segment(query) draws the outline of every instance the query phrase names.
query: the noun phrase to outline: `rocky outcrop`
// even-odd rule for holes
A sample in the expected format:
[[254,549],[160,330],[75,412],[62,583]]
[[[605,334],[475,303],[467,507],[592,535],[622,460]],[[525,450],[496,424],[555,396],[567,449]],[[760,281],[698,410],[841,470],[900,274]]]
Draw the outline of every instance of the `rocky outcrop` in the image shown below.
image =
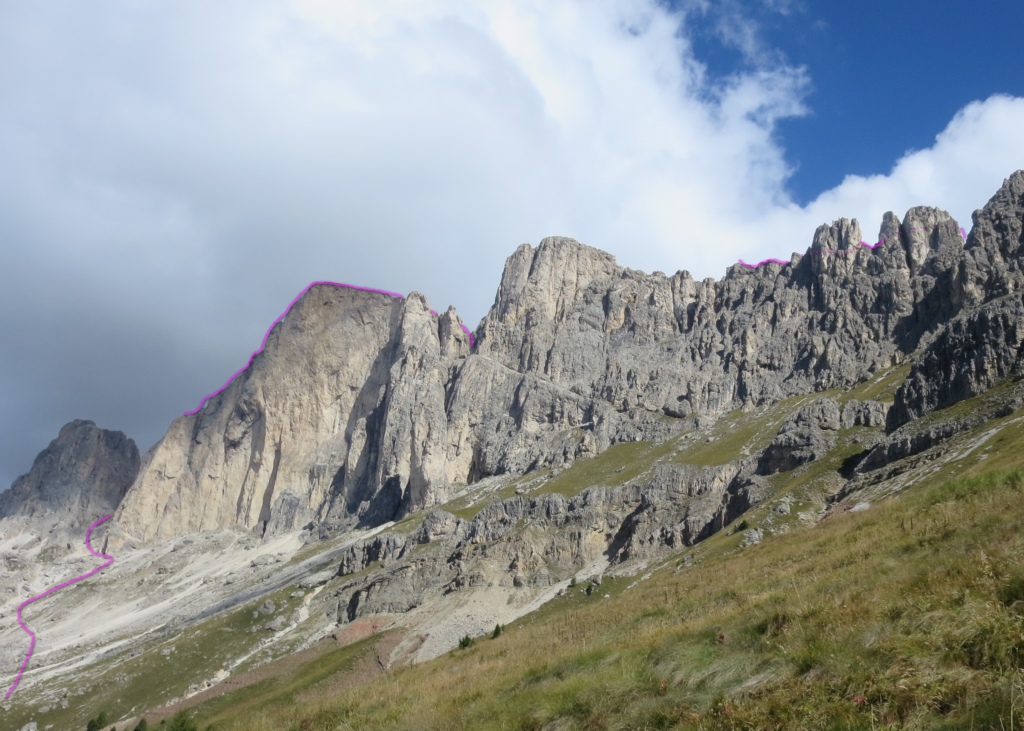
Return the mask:
[[897,391],[894,405],[889,417],[889,427],[895,428],[927,413],[977,395],[987,390],[1006,377],[1024,375],[1021,346],[1024,341],[1024,297],[1016,294],[1005,296],[958,316],[944,328],[915,363],[910,375]]
[[824,432],[839,430],[841,423],[840,409],[837,402],[831,399],[820,399],[797,411],[787,419],[771,443],[762,453],[759,459],[757,473],[761,475],[768,475],[788,471],[808,462],[818,459],[826,454],[831,446]]
[[140,455],[135,443],[121,432],[98,428],[93,421],[75,420],[62,427],[57,438],[37,456],[30,471],[16,480],[9,491],[0,494],[0,518],[17,517],[26,519],[39,528],[57,526],[69,532],[79,533],[92,522],[114,512],[139,471]]
[[692,545],[714,534],[760,499],[764,493],[762,484],[741,477],[741,466],[731,464],[720,467],[704,468],[680,465],[669,465],[658,468],[652,481],[642,493],[640,503],[622,524],[611,547],[611,558],[621,561],[654,557],[669,549]]
[[[149,456],[117,515],[129,533],[147,540],[237,524],[264,534],[309,526],[327,534],[358,524],[373,525],[444,503],[454,486],[500,474],[559,467],[623,441],[664,439],[679,430],[685,417],[753,407],[828,388],[848,388],[924,350],[888,414],[889,428],[988,387],[1016,369],[1024,279],[1019,262],[1024,173],[1016,173],[976,218],[966,249],[957,222],[938,208],[914,207],[900,220],[890,212],[882,218],[879,247],[862,246],[859,223],[845,219],[817,228],[808,255],[751,269],[734,265],[722,280],[695,281],[687,272],[648,274],[620,267],[610,255],[561,236],[519,247],[507,262],[493,306],[479,326],[473,351],[453,309],[435,316],[418,293],[405,298],[325,284],[312,286],[277,324],[250,366],[198,413],[178,419]],[[764,474],[792,468],[820,455],[830,425],[876,425],[885,406],[854,404],[830,410],[829,425],[792,425],[778,435],[758,468]]]
[[408,536],[384,534],[351,546],[341,559],[338,573],[343,576],[367,572],[336,589],[338,621],[347,622],[368,614],[406,612],[441,594],[495,584],[508,587],[545,587],[561,581],[602,556],[615,563],[658,556],[672,549],[694,544],[717,531],[764,496],[767,484],[749,476],[751,464],[704,468],[672,464],[658,464],[646,476],[621,487],[592,487],[569,499],[559,494],[521,495],[487,504],[470,522],[439,510],[429,512],[420,526]]
[[489,475],[524,472],[542,467],[560,465],[568,459],[600,453],[621,436],[617,428],[622,417],[607,403],[584,396],[535,375],[519,373],[485,357],[472,355],[461,365],[451,385],[448,415],[450,436],[449,455],[450,474],[461,482],[472,482]]
[[[720,281],[695,282],[686,271],[669,277],[615,267],[608,255],[564,238],[546,239],[537,250],[523,245],[508,261],[496,301],[478,331],[478,353],[517,371],[539,375],[578,394],[601,399],[620,411],[638,408],[671,414],[708,413],[772,402],[784,397],[837,386],[849,386],[872,372],[902,359],[920,336],[918,308],[930,303],[957,225],[949,216],[933,209],[914,208],[904,217],[905,234],[895,216],[887,215],[881,230],[895,232],[877,251],[862,246],[859,225],[845,219],[817,229],[812,249],[844,253],[795,258],[789,265],[767,264],[752,271],[736,266]],[[944,232],[934,247],[922,244],[916,230],[938,225]]]
[[885,425],[890,406],[884,403],[876,401],[859,401],[855,399],[850,399],[843,406],[841,418],[842,428],[850,428],[856,426],[872,427]]
[[402,507],[443,501],[449,479],[445,457],[445,397],[451,362],[468,354],[468,340],[451,311],[435,319],[420,294],[401,299],[378,293],[319,283],[309,288],[268,335],[265,346],[224,390],[209,400],[198,413],[177,418],[164,438],[154,447],[116,516],[124,529],[142,539],[157,539],[234,525],[252,528],[262,534],[328,522],[341,526],[361,517],[370,523],[391,519]]
[[976,419],[959,419],[931,426],[925,429],[907,433],[896,433],[887,437],[872,447],[857,465],[855,471],[862,474],[882,467],[910,456],[923,452],[956,435],[977,426],[980,421]]
[[1024,287],[1021,256],[1024,252],[1024,170],[1012,174],[984,208],[973,213],[974,224],[965,248],[948,269],[951,274],[943,276],[950,307],[956,307],[956,315],[927,346],[922,356],[916,360],[908,378],[896,393],[894,406],[889,416],[889,428],[894,429],[930,411],[979,394],[1006,376],[1021,374],[1021,343],[1024,336],[1022,291]]

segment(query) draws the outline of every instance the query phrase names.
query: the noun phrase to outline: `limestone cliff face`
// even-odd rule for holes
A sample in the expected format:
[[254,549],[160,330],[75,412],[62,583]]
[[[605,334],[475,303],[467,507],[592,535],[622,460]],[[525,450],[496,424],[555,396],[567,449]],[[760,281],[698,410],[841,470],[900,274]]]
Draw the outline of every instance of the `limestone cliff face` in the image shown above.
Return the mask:
[[889,416],[889,427],[895,428],[933,410],[979,394],[1007,376],[1024,376],[1021,347],[1024,340],[1024,172],[1016,171],[984,208],[973,214],[974,225],[961,255],[944,257],[951,260],[941,288],[936,287],[937,300],[948,299],[956,312],[925,346],[923,354],[916,360],[909,376],[897,392],[894,407]]
[[664,463],[655,466],[642,478],[620,487],[594,486],[569,499],[559,494],[525,495],[493,502],[467,522],[439,509],[427,513],[422,524],[409,535],[383,534],[351,546],[341,557],[337,574],[344,576],[371,569],[336,589],[338,621],[344,623],[365,615],[406,612],[444,593],[489,585],[546,587],[565,579],[603,556],[613,563],[658,557],[670,549],[692,545],[721,529],[760,498],[765,488],[737,465],[702,468]]
[[[734,265],[722,280],[697,282],[686,272],[648,274],[620,267],[612,256],[567,238],[546,238],[536,249],[524,244],[508,259],[493,306],[477,330],[473,352],[453,310],[435,317],[420,294],[404,299],[336,286],[316,285],[286,314],[248,369],[195,415],[179,418],[149,456],[117,515],[125,529],[144,539],[240,524],[263,533],[308,526],[329,532],[355,523],[375,524],[445,502],[451,485],[471,483],[486,476],[563,465],[581,456],[597,454],[616,442],[664,438],[673,432],[673,418],[758,406],[797,394],[852,386],[880,369],[910,360],[915,367],[888,414],[891,427],[991,386],[998,378],[1023,369],[1017,359],[1024,332],[1024,272],[1021,267],[1024,172],[1017,172],[979,214],[965,249],[958,223],[938,208],[914,207],[900,220],[890,212],[882,220],[877,248],[862,246],[859,223],[845,219],[818,228],[806,255],[752,269]],[[795,432],[779,442],[785,456],[804,436]]]
[[65,425],[50,445],[37,456],[30,471],[16,480],[9,491],[0,494],[0,518],[16,517],[26,519],[38,528],[47,530],[54,526],[76,534],[97,519],[114,512],[139,471],[140,455],[135,443],[121,432],[101,429],[91,421],[75,420]]
[[155,539],[238,524],[261,533],[300,527],[326,519],[329,513],[391,517],[399,504],[427,504],[441,499],[448,480],[444,465],[444,389],[449,361],[468,353],[468,341],[453,313],[434,319],[420,294],[401,299],[378,293],[322,284],[311,287],[272,330],[264,347],[247,368],[197,413],[175,419],[165,437],[155,446],[117,514],[122,528],[142,539]]
[[521,373],[535,374],[586,397],[603,400],[619,411],[637,408],[674,414],[709,413],[772,402],[790,395],[855,383],[873,371],[899,361],[914,348],[924,331],[955,313],[957,304],[946,295],[962,245],[956,221],[937,209],[915,208],[900,222],[888,213],[880,230],[886,241],[878,250],[862,247],[858,222],[844,219],[816,231],[812,248],[789,265],[767,264],[751,271],[735,265],[722,281],[695,282],[685,270],[670,277],[621,268],[606,254],[563,238],[546,239],[536,251],[524,245],[509,259],[494,306],[479,328],[477,352]]

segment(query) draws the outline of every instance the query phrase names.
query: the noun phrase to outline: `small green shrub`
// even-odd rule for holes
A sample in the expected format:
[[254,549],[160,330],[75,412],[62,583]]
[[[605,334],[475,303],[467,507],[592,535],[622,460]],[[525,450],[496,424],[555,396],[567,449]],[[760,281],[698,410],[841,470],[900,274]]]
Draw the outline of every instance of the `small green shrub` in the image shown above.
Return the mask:
[[494,630],[492,634],[492,640],[498,637],[502,634],[503,628],[501,624],[496,624]]
[[789,625],[790,619],[788,615],[784,612],[776,612],[762,620],[755,625],[755,631],[760,635],[766,637],[774,637],[784,633]]
[[198,731],[198,727],[185,710],[181,710],[173,717],[167,727],[171,731]]
[[745,518],[736,526],[733,532],[738,533],[746,530],[750,527],[748,522]]
[[593,584],[588,584],[585,590],[586,595],[588,596],[592,595],[593,591]]
[[469,648],[475,644],[475,640],[467,634],[459,640],[459,648],[464,649]]
[[1017,602],[1024,602],[1024,575],[1016,574],[1010,577],[999,587],[998,594],[998,598],[1005,606],[1010,607]]

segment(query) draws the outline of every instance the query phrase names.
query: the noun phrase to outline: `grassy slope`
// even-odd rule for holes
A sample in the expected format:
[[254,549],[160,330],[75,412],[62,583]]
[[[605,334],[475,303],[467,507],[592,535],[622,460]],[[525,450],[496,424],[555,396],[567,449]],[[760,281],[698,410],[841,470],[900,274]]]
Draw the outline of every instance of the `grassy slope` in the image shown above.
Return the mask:
[[[216,707],[195,710],[202,729],[212,722],[218,731],[373,729],[854,729],[893,728],[948,729],[1019,728],[1024,711],[1024,602],[1024,534],[1024,474],[1024,426],[1001,419],[1006,426],[983,447],[945,466],[957,475],[948,481],[926,480],[859,513],[837,513],[815,526],[767,537],[760,545],[739,548],[741,536],[725,530],[691,550],[695,565],[685,568],[675,556],[646,580],[608,579],[589,597],[581,585],[510,627],[502,635],[419,666],[397,669],[363,687],[339,693],[307,691],[302,705],[282,700],[282,689],[274,684],[249,692],[241,706],[225,695]],[[840,462],[850,443],[843,437],[831,459],[774,479],[779,493],[801,491]],[[743,424],[745,442],[757,438],[776,416],[757,415],[758,424]],[[766,506],[743,517],[754,523],[769,510]],[[697,445],[696,462],[715,461]]]
[[[114,717],[130,713],[132,708],[144,709],[158,706],[170,698],[183,695],[190,684],[215,675],[227,661],[251,650],[266,633],[259,629],[269,621],[269,617],[253,612],[267,599],[274,600],[280,612],[288,614],[302,602],[289,596],[294,587],[288,587],[247,603],[242,607],[217,615],[184,630],[172,630],[162,637],[155,636],[139,648],[142,652],[122,651],[102,661],[88,674],[88,687],[77,689],[87,691],[80,697],[71,697],[67,710],[56,706],[45,713],[31,712],[26,708],[16,708],[8,715],[0,716],[0,726],[7,724],[16,729],[34,719],[41,730],[51,724],[59,730],[85,728],[81,718],[90,718],[105,710]],[[254,663],[248,661],[237,668],[238,673],[250,669]]]
[[[203,728],[212,722],[217,729],[420,728],[871,728],[898,721],[908,727],[936,728],[943,709],[954,711],[950,728],[972,728],[963,710],[987,693],[1006,699],[1010,674],[956,662],[944,647],[955,642],[928,623],[939,619],[947,630],[972,612],[981,624],[1017,616],[988,603],[978,585],[978,554],[963,549],[970,533],[973,547],[1003,559],[993,566],[995,584],[1013,578],[1006,526],[1022,517],[1013,505],[1016,483],[991,481],[991,471],[1024,467],[1024,424],[1007,425],[983,447],[949,464],[943,472],[980,478],[986,488],[966,501],[938,501],[960,524],[937,539],[926,526],[932,506],[927,482],[876,510],[830,518],[818,527],[766,538],[762,545],[740,550],[741,536],[726,530],[692,550],[698,565],[674,573],[674,565],[627,590],[636,579],[607,580],[593,596],[582,595],[583,586],[532,614],[504,636],[422,666],[394,671],[388,680],[349,694],[318,693],[314,677],[350,672],[352,653],[365,651],[364,645],[318,661],[285,686],[274,680],[204,704],[197,711]],[[805,403],[829,393],[800,397],[753,412],[732,412],[715,424],[710,442],[685,433],[662,444],[621,444],[538,485],[538,475],[524,475],[480,503],[460,508],[469,519],[489,500],[512,496],[519,485],[572,496],[591,484],[622,484],[663,459],[692,464],[719,464],[765,447],[787,415]],[[119,712],[180,693],[199,666],[208,678],[237,641],[248,645],[253,603],[242,610],[216,617],[169,640],[154,642],[140,658],[123,658],[81,705]],[[796,496],[790,515],[777,515],[765,503],[742,517],[751,525],[779,531],[806,527],[796,514],[820,508],[825,485],[846,456],[860,449],[853,440],[867,429],[841,431],[830,457],[771,479],[776,493]],[[838,398],[890,398],[902,369],[891,369]],[[920,606],[901,615],[879,614],[883,607],[913,595],[905,590],[908,581],[920,590]],[[62,727],[84,709],[79,704],[33,718]],[[958,560],[958,581],[944,587],[936,555]],[[890,684],[886,675],[896,666],[927,680],[924,690],[902,676]],[[880,641],[906,636],[905,656]],[[969,412],[975,404],[965,401],[937,418]],[[395,528],[404,533],[422,521],[422,512]],[[839,722],[814,722],[805,697],[820,715]],[[991,493],[1004,503],[978,502],[978,495]],[[980,534],[963,513],[965,508],[986,531]],[[942,693],[964,691],[951,707]],[[177,649],[168,659],[157,653],[172,643]],[[951,596],[963,603],[957,608],[941,604]],[[901,701],[893,696],[893,685],[908,693]],[[792,717],[768,722],[786,708]],[[287,588],[274,598],[288,605]],[[985,728],[976,710],[974,727]],[[846,699],[839,686],[855,694]]]
[[1011,702],[1024,708],[1019,669],[1024,665],[1024,608],[1024,568],[1021,564],[1022,475],[1011,471],[921,488],[865,512],[836,515],[811,529],[775,537],[738,552],[732,535],[718,534],[697,551],[697,565],[677,572],[668,567],[626,591],[626,580],[607,581],[589,598],[579,588],[493,639],[423,665],[398,670],[368,687],[316,699],[302,707],[279,701],[281,689],[267,688],[267,701],[254,716],[251,694],[241,715],[226,714],[224,699],[214,713],[200,707],[200,724],[216,718],[218,729],[416,729],[439,728],[509,729],[722,728],[989,728],[1008,718]]

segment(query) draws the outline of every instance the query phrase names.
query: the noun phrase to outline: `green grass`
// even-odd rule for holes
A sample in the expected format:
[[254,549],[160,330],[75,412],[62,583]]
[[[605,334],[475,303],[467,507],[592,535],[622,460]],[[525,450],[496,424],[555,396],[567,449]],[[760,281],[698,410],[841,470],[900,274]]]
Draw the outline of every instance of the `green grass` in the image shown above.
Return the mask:
[[[772,478],[773,498],[789,493],[795,497],[790,516],[771,514],[771,498],[734,521],[785,533],[765,536],[761,545],[740,548],[744,536],[727,529],[683,553],[694,554],[695,566],[682,569],[681,554],[670,556],[648,581],[609,577],[587,597],[586,582],[507,627],[500,638],[480,637],[474,646],[423,665],[401,669],[350,691],[329,690],[331,678],[346,677],[366,642],[301,667],[287,680],[269,681],[208,702],[197,709],[201,729],[212,723],[218,731],[281,729],[827,729],[910,728],[964,729],[1009,727],[1009,704],[1024,716],[1024,604],[1023,541],[1019,527],[1024,520],[1020,468],[1024,468],[1024,422],[1016,415],[983,423],[948,443],[957,449],[993,429],[990,439],[942,466],[948,482],[932,477],[860,514],[836,514],[809,528],[796,515],[820,506],[845,458],[864,449],[852,440],[872,430],[859,428],[838,432],[836,448],[825,458]],[[94,688],[62,712],[0,715],[0,725],[18,728],[29,720],[63,730],[105,708],[114,716],[159,704],[248,650],[266,633],[249,631],[270,619],[250,616],[263,599],[165,638],[151,640],[140,657],[114,657],[90,681]],[[687,442],[686,434],[663,443],[623,443],[573,466],[529,492],[573,496],[591,485],[620,485],[645,474],[659,459],[707,466],[725,463],[766,446],[789,414],[824,393],[794,398],[761,410],[726,414],[711,431],[712,441]],[[1012,397],[1016,386],[1005,382],[991,391],[918,420],[916,427],[967,415]],[[888,399],[907,373],[905,365],[879,374],[838,399]],[[525,474],[471,506],[469,496],[442,507],[469,520],[484,506],[549,473]],[[421,510],[390,530],[412,532],[426,516]],[[273,596],[277,605],[297,606],[289,587]],[[370,571],[331,581],[325,591]],[[303,548],[308,557],[331,543]],[[176,651],[165,658],[159,651],[173,644]]]
[[331,649],[314,659],[301,665],[285,678],[272,678],[242,689],[216,697],[199,705],[192,713],[201,729],[211,725],[218,729],[227,726],[250,727],[264,717],[271,707],[279,714],[283,708],[290,708],[296,713],[301,712],[309,697],[322,693],[322,685],[331,678],[351,671],[355,662],[384,637],[384,633],[343,647]]
[[719,418],[709,434],[700,441],[688,444],[672,458],[676,463],[703,466],[713,466],[726,464],[762,450],[771,442],[788,416],[803,406],[819,398],[833,397],[839,392],[828,391],[819,393],[791,398],[753,412],[735,410]]
[[908,363],[883,370],[836,399],[842,404],[850,400],[856,400],[863,401],[874,400],[892,403],[897,388],[904,382],[911,369],[911,364]]
[[632,442],[613,445],[596,457],[576,461],[572,466],[556,476],[549,479],[546,483],[531,494],[557,493],[569,498],[576,496],[586,488],[597,485],[613,487],[622,485],[638,477],[652,467],[655,462],[670,455],[675,448],[677,438],[672,438],[662,443],[644,442]]
[[737,550],[739,536],[723,531],[693,549],[695,566],[674,571],[675,562],[627,590],[636,579],[609,578],[587,598],[584,582],[536,612],[506,626],[504,633],[425,664],[396,670],[366,686],[320,696],[306,704],[260,700],[258,717],[219,709],[218,731],[281,729],[741,729],[1009,729],[1010,707],[1015,706],[1015,729],[1024,705],[1024,571],[1019,558],[1024,552],[1024,474],[1013,470],[917,486],[864,512],[835,514],[814,527],[767,538],[759,545]]

